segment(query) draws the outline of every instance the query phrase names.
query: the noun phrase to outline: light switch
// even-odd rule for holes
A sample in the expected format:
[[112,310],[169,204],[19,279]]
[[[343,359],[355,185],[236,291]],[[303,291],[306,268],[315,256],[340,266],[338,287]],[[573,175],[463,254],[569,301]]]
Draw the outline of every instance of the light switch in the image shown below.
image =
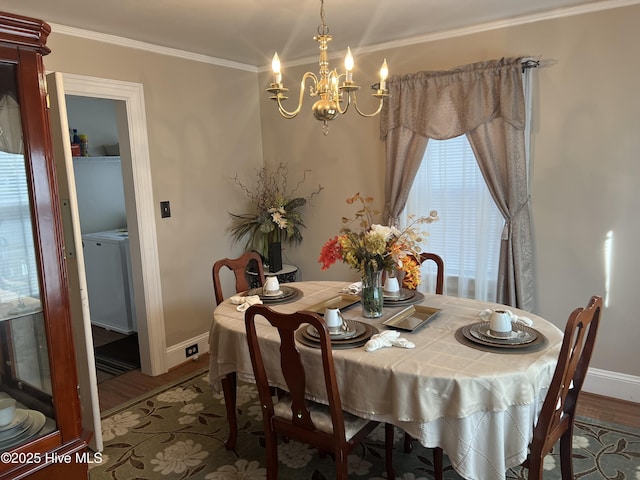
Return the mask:
[[168,201],[161,201],[160,204],[161,214],[161,218],[167,218],[171,216],[170,206],[170,202]]

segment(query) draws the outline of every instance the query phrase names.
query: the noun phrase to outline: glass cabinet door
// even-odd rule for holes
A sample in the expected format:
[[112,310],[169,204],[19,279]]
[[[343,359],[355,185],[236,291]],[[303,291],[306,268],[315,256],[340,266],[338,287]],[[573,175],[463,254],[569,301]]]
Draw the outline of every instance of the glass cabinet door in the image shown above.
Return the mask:
[[0,451],[5,451],[53,431],[56,427],[52,396],[52,388],[45,322],[41,299],[41,289],[38,256],[35,246],[32,217],[33,208],[31,204],[27,165],[25,161],[22,125],[16,80],[16,65],[0,62],[0,412]]

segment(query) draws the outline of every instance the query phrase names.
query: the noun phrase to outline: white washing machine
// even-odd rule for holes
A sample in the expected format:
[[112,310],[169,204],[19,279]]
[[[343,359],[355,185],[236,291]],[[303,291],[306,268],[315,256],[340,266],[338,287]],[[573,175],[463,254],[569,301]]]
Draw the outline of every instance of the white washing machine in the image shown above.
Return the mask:
[[130,334],[137,331],[137,324],[135,314],[135,304],[132,279],[128,233],[117,230],[86,234],[82,236],[91,321],[94,325],[125,334]]

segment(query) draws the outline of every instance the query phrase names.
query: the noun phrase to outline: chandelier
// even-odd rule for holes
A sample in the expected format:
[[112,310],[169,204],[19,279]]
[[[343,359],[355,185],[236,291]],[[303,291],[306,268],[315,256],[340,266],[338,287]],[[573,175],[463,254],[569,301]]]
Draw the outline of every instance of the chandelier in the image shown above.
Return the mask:
[[272,94],[270,98],[277,102],[279,114],[288,119],[295,118],[300,111],[303,103],[306,80],[311,79],[312,83],[309,88],[309,96],[314,97],[319,97],[312,106],[312,111],[315,118],[323,123],[322,128],[324,135],[328,135],[328,122],[336,118],[338,114],[345,114],[352,102],[358,114],[365,117],[372,117],[380,113],[385,97],[390,96],[386,87],[386,80],[388,76],[388,67],[385,58],[380,70],[380,82],[371,86],[374,91],[371,95],[379,99],[379,105],[375,112],[368,114],[361,111],[357,104],[356,92],[360,87],[354,83],[352,71],[354,66],[354,60],[349,47],[344,61],[345,73],[339,75],[336,69],[330,71],[328,57],[328,42],[332,40],[329,29],[324,20],[324,0],[321,0],[320,16],[322,21],[317,30],[318,34],[312,38],[320,43],[319,69],[319,76],[312,72],[306,72],[301,79],[298,107],[291,112],[285,108],[282,102],[288,98],[286,94],[289,90],[283,86],[279,59],[277,51],[274,55],[272,63],[273,81],[267,91]]

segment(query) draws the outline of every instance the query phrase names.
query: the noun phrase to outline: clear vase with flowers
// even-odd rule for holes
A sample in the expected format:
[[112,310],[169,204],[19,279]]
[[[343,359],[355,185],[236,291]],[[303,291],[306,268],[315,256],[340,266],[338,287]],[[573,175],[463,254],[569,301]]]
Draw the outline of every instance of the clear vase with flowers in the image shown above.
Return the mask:
[[393,226],[387,226],[373,223],[375,217],[380,215],[380,211],[370,208],[374,198],[364,197],[358,193],[346,200],[347,204],[361,204],[354,218],[343,217],[340,234],[327,241],[322,248],[319,260],[322,265],[322,270],[326,270],[338,260],[359,271],[362,279],[362,304],[364,317],[375,318],[382,315],[383,299],[381,276],[383,271],[391,272],[397,270],[404,272],[404,284],[414,289],[421,282],[418,259],[421,251],[420,245],[427,235],[418,229],[418,225],[438,221],[437,211],[432,211],[429,216],[415,219],[405,228],[401,230]]

